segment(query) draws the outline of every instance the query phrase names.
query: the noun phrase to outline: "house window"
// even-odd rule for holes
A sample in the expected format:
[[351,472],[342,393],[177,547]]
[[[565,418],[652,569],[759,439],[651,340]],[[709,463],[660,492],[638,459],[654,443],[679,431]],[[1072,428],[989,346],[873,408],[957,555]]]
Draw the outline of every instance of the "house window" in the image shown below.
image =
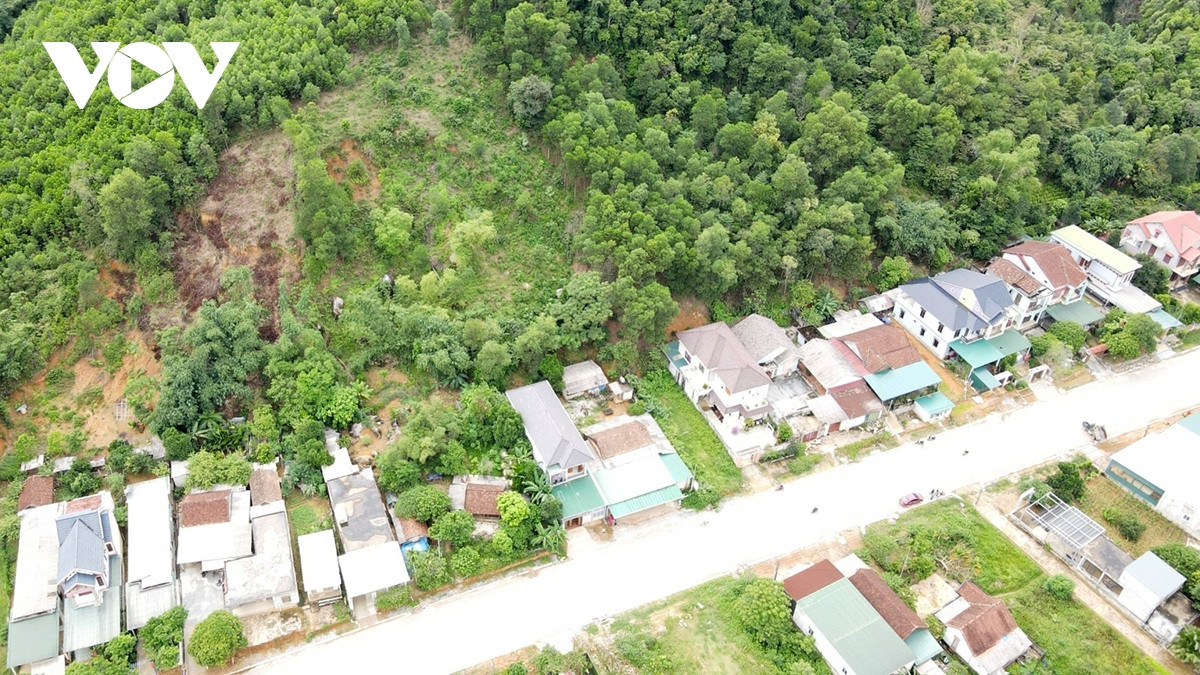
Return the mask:
[[898,314],[899,318],[904,319],[906,315],[904,310],[900,309]]
[[1148,252],[1152,257],[1157,251],[1157,246],[1155,245],[1151,245]]
[[921,327],[919,333],[921,337],[922,335],[922,337],[926,335],[926,329],[923,327]]
[[919,312],[919,316],[923,319],[926,315],[926,310],[922,307]]
[[935,339],[933,339],[932,345],[935,349],[939,347],[939,341],[936,337]]
[[945,330],[945,326],[941,323],[939,322],[937,331],[939,332],[937,333],[943,333]]
[[1169,254],[1164,254],[1163,259],[1163,264],[1168,265],[1170,264],[1173,257],[1172,255],[1168,253]]

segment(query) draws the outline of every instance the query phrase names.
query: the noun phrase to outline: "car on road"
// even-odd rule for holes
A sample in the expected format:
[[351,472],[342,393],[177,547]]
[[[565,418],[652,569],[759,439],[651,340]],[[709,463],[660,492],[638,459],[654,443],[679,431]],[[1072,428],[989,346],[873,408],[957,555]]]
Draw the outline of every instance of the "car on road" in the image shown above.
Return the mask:
[[924,499],[922,495],[918,493],[910,493],[900,498],[899,502],[902,507],[909,507],[922,503]]

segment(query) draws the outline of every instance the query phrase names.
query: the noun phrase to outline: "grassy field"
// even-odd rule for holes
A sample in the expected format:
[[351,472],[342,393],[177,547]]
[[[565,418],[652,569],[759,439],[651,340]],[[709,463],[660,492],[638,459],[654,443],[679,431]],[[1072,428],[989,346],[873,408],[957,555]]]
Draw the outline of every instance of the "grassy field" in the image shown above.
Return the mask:
[[1064,602],[1056,600],[1040,588],[1045,576],[1038,565],[972,508],[954,500],[943,500],[905,513],[894,523],[879,523],[868,528],[861,554],[874,559],[882,567],[902,574],[912,582],[936,572],[956,582],[971,580],[1008,603],[1018,624],[1034,642],[1043,648],[1053,673],[1161,673],[1165,671],[1086,606],[1074,600]]
[[[702,585],[618,617],[608,629],[607,639],[584,640],[588,654],[603,672],[622,672],[620,665],[629,664],[642,674],[661,673],[760,674],[788,672],[747,635],[731,612],[730,600],[743,580],[725,577]],[[823,664],[814,663],[817,672],[823,672]]]
[[742,489],[743,476],[720,440],[699,411],[670,377],[664,373],[651,373],[644,378],[638,391],[640,396],[651,398],[662,406],[664,413],[655,416],[664,433],[702,485],[716,490],[723,496],[735,494]]
[[[1118,484],[1103,474],[1099,474],[1088,480],[1086,493],[1077,506],[1092,518],[1106,527],[1109,536],[1119,543],[1130,554],[1136,557],[1156,546],[1169,543],[1186,543],[1186,536],[1179,528],[1153,509],[1150,505],[1121,488]],[[1136,543],[1124,538],[1115,526],[1105,522],[1101,512],[1106,508],[1114,508],[1122,512],[1136,516],[1138,520],[1147,527]]]
[[1047,661],[1053,673],[1118,673],[1122,675],[1159,674],[1169,672],[1144,654],[1088,607],[1074,600],[1064,602],[1054,598],[1040,588],[1040,580],[1005,598],[1016,621],[1033,641],[1045,650]]

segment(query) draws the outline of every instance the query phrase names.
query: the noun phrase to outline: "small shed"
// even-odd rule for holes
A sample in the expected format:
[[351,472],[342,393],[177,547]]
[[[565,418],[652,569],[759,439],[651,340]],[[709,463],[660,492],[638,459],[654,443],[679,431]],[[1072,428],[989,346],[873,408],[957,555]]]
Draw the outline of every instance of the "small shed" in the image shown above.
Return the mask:
[[54,481],[53,477],[36,475],[26,479],[19,496],[18,505],[18,513],[28,509],[47,505],[54,502]]
[[1152,552],[1146,552],[1127,566],[1117,579],[1122,589],[1118,599],[1121,604],[1143,622],[1148,621],[1155,610],[1181,589],[1187,579],[1181,574]]
[[919,398],[915,400],[914,412],[918,418],[926,422],[941,420],[949,417],[953,409],[953,402],[938,390]]
[[604,391],[608,384],[607,378],[600,366],[592,360],[588,360],[566,366],[563,371],[563,397],[569,400],[587,394],[596,395]]

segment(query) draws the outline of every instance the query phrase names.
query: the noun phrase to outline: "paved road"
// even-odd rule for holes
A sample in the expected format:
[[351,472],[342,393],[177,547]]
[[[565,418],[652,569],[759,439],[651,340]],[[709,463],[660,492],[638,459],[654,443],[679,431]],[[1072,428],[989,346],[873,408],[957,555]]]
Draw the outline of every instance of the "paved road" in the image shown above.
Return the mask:
[[806,547],[838,532],[889,517],[898,510],[897,499],[902,493],[940,489],[970,491],[980,484],[1082,449],[1089,441],[1080,428],[1080,420],[1100,421],[1112,437],[1200,404],[1194,373],[1200,372],[1200,349],[1136,371],[1089,384],[1059,395],[1052,394],[1027,407],[944,432],[922,447],[908,445],[789,483],[784,490],[760,493],[729,501],[719,513],[683,513],[629,529],[605,545],[577,548],[572,559],[532,575],[500,581],[340,638],[314,643],[259,666],[259,671],[284,673],[400,670],[406,673],[450,673],[538,642],[556,640],[597,619],[625,611],[736,570],[741,566]]

